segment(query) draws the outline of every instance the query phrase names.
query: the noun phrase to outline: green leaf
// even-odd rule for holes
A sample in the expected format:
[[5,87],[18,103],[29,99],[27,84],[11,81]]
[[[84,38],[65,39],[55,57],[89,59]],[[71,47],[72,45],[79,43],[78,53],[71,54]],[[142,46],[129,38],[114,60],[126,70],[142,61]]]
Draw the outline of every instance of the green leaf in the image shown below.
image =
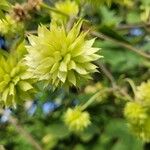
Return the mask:
[[98,42],[97,40],[96,45],[102,48],[103,49],[101,53],[104,57],[104,59],[103,59],[106,64],[110,65],[111,70],[114,72],[121,72],[119,73],[128,72],[134,70],[134,68],[138,67],[139,65],[143,64],[144,59],[138,55],[133,52],[132,52],[127,49],[120,47],[117,45],[111,42],[103,41],[105,42],[99,41]]
[[68,74],[68,80],[74,85],[76,85],[76,79],[75,75],[73,71],[69,71]]
[[132,11],[128,13],[127,16],[127,22],[130,24],[136,24],[141,22],[141,19],[139,13],[135,11]]
[[18,85],[19,85],[20,89],[22,89],[24,91],[29,91],[27,90],[33,89],[32,85],[29,83],[25,81],[20,81]]
[[65,125],[59,122],[60,123],[54,123],[49,125],[49,129],[47,131],[48,133],[53,135],[54,137],[62,139],[60,138],[64,138],[68,136],[69,135],[69,131]]
[[102,21],[102,25],[105,25],[111,27],[118,25],[121,21],[121,18],[118,16],[117,16],[115,11],[113,10],[111,10],[104,6],[100,7],[100,12],[99,13],[101,17]]

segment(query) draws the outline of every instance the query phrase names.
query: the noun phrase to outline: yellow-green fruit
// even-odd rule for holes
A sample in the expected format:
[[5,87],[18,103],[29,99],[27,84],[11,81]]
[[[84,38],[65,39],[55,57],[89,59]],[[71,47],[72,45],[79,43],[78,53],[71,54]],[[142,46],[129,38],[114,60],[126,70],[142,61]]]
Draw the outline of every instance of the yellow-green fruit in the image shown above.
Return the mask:
[[18,60],[16,56],[17,55],[9,54],[10,55],[6,58],[2,56],[0,56],[0,104],[6,106],[6,107],[13,106],[14,106],[15,108],[16,104],[21,103],[26,100],[31,99],[31,95],[33,95],[35,91],[32,84],[34,80],[29,78],[29,74],[27,72],[27,67],[21,62],[23,61],[18,61]]
[[150,80],[146,82],[144,82],[139,86],[137,87],[136,98],[137,99],[141,102],[141,104],[146,106],[147,104],[150,108]]
[[56,3],[55,6],[56,10],[57,10],[65,14],[66,14],[66,16],[55,12],[51,12],[51,15],[52,21],[56,21],[60,23],[63,23],[61,22],[66,23],[68,21],[69,17],[72,17],[77,16],[78,12],[79,12],[79,8],[76,2],[74,1],[68,0],[64,0],[66,1],[61,1]]
[[66,125],[68,126],[71,131],[78,131],[76,132],[82,131],[91,123],[90,121],[90,117],[88,112],[83,111],[78,107],[77,107],[73,109],[69,108],[66,112],[64,116],[64,120]]
[[133,124],[142,124],[148,116],[147,117],[146,110],[146,109],[138,103],[136,102],[128,102],[125,107],[124,112],[124,114],[128,121]]
[[38,31],[38,36],[33,35],[29,36],[29,41],[31,45],[27,46],[28,53],[25,59],[30,71],[38,80],[42,80],[46,82],[45,86],[46,85],[51,85],[55,88],[63,86],[68,88],[68,87],[73,85],[76,86],[80,85],[81,82],[86,80],[90,78],[90,74],[96,71],[96,66],[91,63],[101,57],[101,56],[95,53],[100,49],[92,47],[93,43],[94,43],[95,39],[87,40],[85,38],[88,32],[80,32],[81,24],[82,26],[82,21],[79,21],[73,26],[71,30],[67,32],[63,26],[59,26],[53,22],[50,27],[50,30],[43,26],[39,26]]

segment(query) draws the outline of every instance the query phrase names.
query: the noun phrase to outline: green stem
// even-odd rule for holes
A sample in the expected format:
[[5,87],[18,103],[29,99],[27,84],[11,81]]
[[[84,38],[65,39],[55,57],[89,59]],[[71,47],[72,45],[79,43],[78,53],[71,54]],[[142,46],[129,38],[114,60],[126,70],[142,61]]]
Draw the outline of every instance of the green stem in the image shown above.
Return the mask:
[[81,109],[84,110],[92,103],[94,102],[97,97],[102,93],[100,92],[98,92],[94,94],[85,104],[81,106]]
[[49,6],[47,4],[43,3],[41,3],[41,7],[42,7],[54,12],[55,13],[62,15],[66,17],[68,17],[70,16],[65,13],[60,11],[59,10]]
[[124,80],[127,81],[130,85],[134,94],[135,97],[136,94],[136,88],[134,83],[131,79],[127,78]]

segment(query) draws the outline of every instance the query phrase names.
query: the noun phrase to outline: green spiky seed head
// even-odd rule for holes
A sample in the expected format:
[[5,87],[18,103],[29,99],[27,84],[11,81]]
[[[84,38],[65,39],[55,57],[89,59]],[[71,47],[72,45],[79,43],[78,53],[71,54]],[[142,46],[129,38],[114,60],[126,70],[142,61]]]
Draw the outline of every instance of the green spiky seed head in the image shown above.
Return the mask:
[[82,131],[89,126],[91,122],[90,121],[90,117],[88,112],[84,111],[81,110],[80,107],[77,107],[73,109],[69,108],[66,112],[64,116],[64,121],[67,126],[68,126],[71,131],[73,131],[77,132]]
[[30,75],[27,71],[27,66],[25,66],[23,62],[16,57],[18,55],[10,53],[7,57],[1,56],[0,57],[0,103],[2,106],[9,107],[13,106],[14,107],[18,104],[30,99],[31,99],[35,91],[33,87],[33,79],[29,79]]
[[92,47],[93,43],[94,43],[95,39],[87,40],[86,39],[87,32],[80,32],[81,24],[82,26],[82,21],[79,21],[73,26],[71,30],[67,32],[63,26],[59,26],[56,24],[51,24],[50,30],[43,26],[39,26],[38,31],[38,36],[32,35],[29,36],[29,41],[31,45],[27,46],[28,53],[25,59],[30,71],[37,79],[45,81],[47,84],[51,85],[55,88],[64,86],[65,87],[74,86],[78,86],[81,82],[86,80],[90,78],[90,74],[96,71],[96,66],[92,62],[102,57],[95,52],[99,51],[99,48]]
[[148,116],[148,118],[141,124],[133,124],[129,123],[129,126],[134,134],[141,139],[142,139],[143,142],[150,142],[150,117],[149,119],[150,116]]
[[124,110],[124,114],[127,119],[128,120],[133,124],[140,124],[144,122],[147,117],[148,117],[146,113],[146,109],[138,103],[136,102],[128,102],[126,105],[126,106]]

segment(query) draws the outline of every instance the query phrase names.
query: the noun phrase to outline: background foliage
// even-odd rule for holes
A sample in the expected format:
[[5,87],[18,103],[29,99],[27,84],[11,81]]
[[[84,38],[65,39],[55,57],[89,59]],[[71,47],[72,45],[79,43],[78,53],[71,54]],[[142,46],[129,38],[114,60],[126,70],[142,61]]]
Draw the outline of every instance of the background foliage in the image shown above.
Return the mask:
[[[128,126],[127,122],[123,115],[125,103],[127,102],[127,98],[133,97],[134,94],[131,86],[127,83],[127,79],[132,80],[136,85],[140,85],[140,83],[149,79],[150,75],[150,56],[150,4],[149,0],[136,0],[126,2],[126,5],[113,1],[111,5],[109,3],[99,4],[95,4],[87,2],[82,4],[81,1],[78,1],[81,10],[80,15],[86,20],[82,28],[90,28],[91,32],[90,37],[97,36],[95,46],[101,48],[100,53],[99,54],[105,57],[95,62],[98,67],[99,72],[94,73],[92,76],[93,79],[85,83],[78,89],[74,88],[70,88],[68,93],[63,88],[52,91],[49,87],[43,90],[41,82],[37,86],[42,89],[36,94],[35,99],[32,99],[26,102],[22,105],[18,105],[16,109],[12,108],[8,108],[3,111],[0,118],[0,145],[3,145],[6,150],[27,150],[40,149],[40,147],[45,150],[53,149],[54,150],[140,150],[149,149],[149,144],[142,142],[139,138],[134,135]],[[2,53],[5,51],[12,51],[17,49],[20,51],[22,45],[28,42],[27,35],[36,31],[39,24],[43,24],[48,25],[51,20],[50,14],[51,10],[48,8],[53,8],[56,1],[54,0],[43,1],[50,7],[43,6],[39,9],[32,10],[28,19],[20,22],[24,24],[23,30],[21,24],[19,28],[14,26],[13,32],[10,31],[6,34],[0,33],[0,46]],[[76,133],[70,131],[63,121],[63,115],[68,107],[74,107],[80,104],[84,104],[96,91],[102,91],[101,96],[97,98],[87,109],[90,115],[92,124],[82,132]],[[0,0],[0,19],[5,18],[8,11],[11,12],[16,3],[24,4],[25,0],[9,0],[11,1]],[[106,89],[114,89],[109,92],[102,92]],[[12,27],[4,25],[9,29]],[[0,29],[2,27],[0,23]],[[37,144],[37,146],[32,146]]]

